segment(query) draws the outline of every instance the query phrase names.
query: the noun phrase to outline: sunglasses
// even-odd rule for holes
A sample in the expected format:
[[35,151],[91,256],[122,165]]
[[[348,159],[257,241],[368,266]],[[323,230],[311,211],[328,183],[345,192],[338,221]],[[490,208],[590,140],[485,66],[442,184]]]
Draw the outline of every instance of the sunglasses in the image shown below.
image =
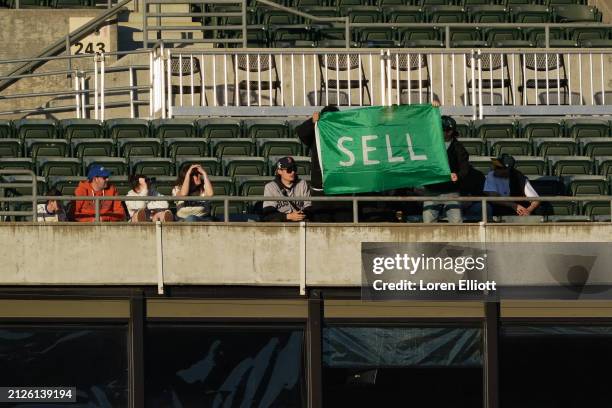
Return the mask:
[[295,167],[288,167],[286,168],[280,168],[283,170],[287,172],[288,173],[292,173],[297,171],[297,168]]

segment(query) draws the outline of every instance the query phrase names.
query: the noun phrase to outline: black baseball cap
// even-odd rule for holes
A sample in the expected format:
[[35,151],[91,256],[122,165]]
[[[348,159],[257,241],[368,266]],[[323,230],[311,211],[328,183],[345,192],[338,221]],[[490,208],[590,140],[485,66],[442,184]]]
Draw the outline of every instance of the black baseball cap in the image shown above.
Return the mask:
[[277,161],[275,165],[276,169],[295,169],[296,165],[295,160],[291,157],[282,157]]
[[505,153],[500,156],[496,158],[491,159],[494,167],[503,168],[514,168],[515,166],[515,159],[510,155]]
[[457,126],[456,122],[452,117],[448,116],[442,116],[441,119],[442,124],[442,128],[444,131],[449,130],[456,130]]

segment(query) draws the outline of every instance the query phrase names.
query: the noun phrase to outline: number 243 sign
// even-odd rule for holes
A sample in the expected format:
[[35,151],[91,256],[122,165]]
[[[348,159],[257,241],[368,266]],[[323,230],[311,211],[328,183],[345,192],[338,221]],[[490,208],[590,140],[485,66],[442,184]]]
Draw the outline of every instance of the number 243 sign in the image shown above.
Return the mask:
[[90,42],[86,43],[78,42],[73,45],[77,48],[74,50],[74,54],[87,54],[102,53],[106,52],[105,45],[103,42],[99,42],[95,43]]

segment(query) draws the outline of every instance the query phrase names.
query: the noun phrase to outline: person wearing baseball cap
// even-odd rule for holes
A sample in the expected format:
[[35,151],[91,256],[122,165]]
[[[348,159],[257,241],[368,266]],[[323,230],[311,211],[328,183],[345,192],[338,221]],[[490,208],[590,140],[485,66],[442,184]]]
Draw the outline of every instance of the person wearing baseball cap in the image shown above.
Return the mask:
[[[75,190],[74,196],[86,196],[90,197],[101,196],[118,196],[116,187],[108,182],[111,172],[99,164],[93,164],[89,169],[87,175],[87,180],[81,181]],[[121,221],[125,220],[125,211],[121,201],[105,200],[101,200],[99,207],[100,221]],[[75,221],[82,222],[91,222],[95,221],[95,201],[75,201],[73,217]]]
[[[489,196],[534,197],[538,197],[538,194],[529,182],[528,178],[515,168],[516,162],[514,158],[508,154],[502,154],[501,156],[491,159],[493,169],[486,176],[484,188],[484,193]],[[535,209],[539,207],[540,201],[524,201],[512,202],[496,202],[488,208],[494,215],[510,215],[527,216],[532,214]]]
[[[461,182],[467,177],[470,169],[469,160],[469,155],[464,147],[457,139],[457,127],[456,122],[451,116],[442,116],[441,120],[445,146],[446,148],[449,166],[451,172],[449,181],[425,186],[425,194],[429,196],[433,196],[453,198],[459,196]],[[461,206],[460,202],[452,200],[447,201],[425,201],[423,204],[423,222],[428,223],[437,222],[444,212],[449,223],[461,223],[463,220]]]
[[[293,157],[282,157],[275,163],[275,179],[265,185],[264,196],[269,197],[310,197],[310,189],[306,181],[300,179],[297,173],[297,166]],[[280,221],[278,222],[290,221],[297,222],[306,220],[311,206],[311,201],[264,201],[263,206],[263,221]]]

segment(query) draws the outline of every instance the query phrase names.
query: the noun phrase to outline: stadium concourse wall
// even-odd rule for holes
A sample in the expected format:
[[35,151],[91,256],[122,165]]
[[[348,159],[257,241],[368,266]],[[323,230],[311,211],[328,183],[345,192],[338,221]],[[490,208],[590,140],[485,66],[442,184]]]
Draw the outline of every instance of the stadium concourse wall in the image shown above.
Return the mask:
[[[78,285],[91,286],[107,285],[126,286],[157,285],[159,289],[167,285],[228,285],[262,287],[295,287],[296,294],[308,287],[359,287],[361,282],[361,242],[484,242],[488,243],[509,242],[545,243],[550,242],[612,242],[612,224],[583,223],[544,225],[455,225],[307,224],[225,224],[219,223],[197,224],[137,224],[24,224],[1,223],[0,228],[0,260],[0,286]],[[558,284],[547,271],[517,271],[508,265],[508,284]]]

